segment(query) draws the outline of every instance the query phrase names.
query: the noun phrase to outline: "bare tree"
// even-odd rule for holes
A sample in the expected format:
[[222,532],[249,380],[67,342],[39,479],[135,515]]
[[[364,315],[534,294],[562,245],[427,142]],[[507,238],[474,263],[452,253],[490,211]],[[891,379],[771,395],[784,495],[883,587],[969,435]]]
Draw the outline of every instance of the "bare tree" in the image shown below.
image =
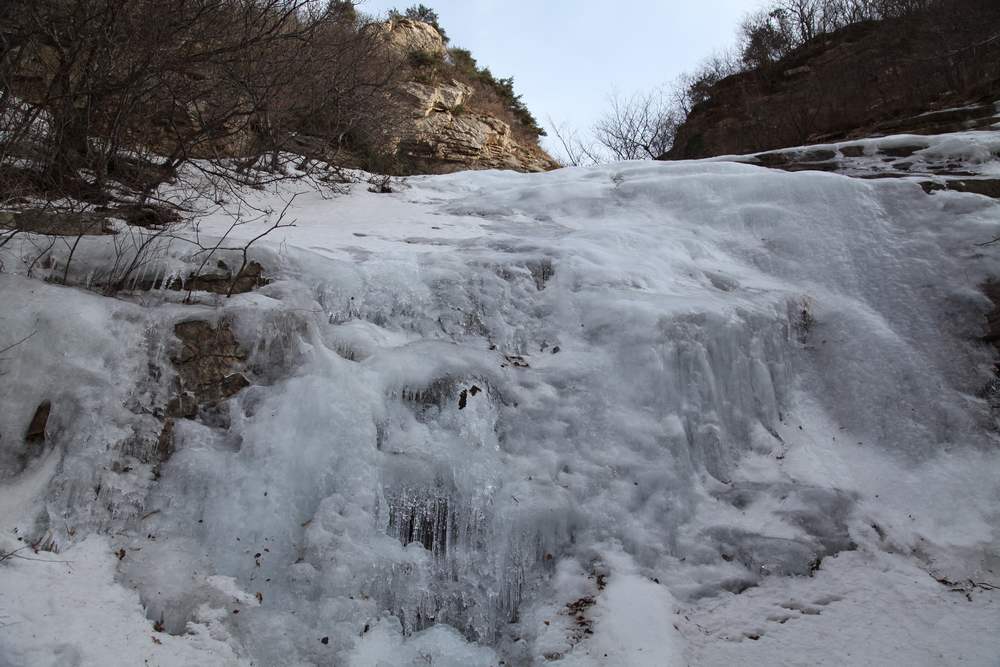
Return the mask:
[[596,139],[616,160],[657,159],[671,147],[679,119],[676,112],[668,103],[662,90],[625,97],[613,93],[609,98],[609,110],[595,123],[594,134]]
[[580,139],[578,132],[565,123],[557,123],[549,116],[548,124],[552,131],[558,147],[554,152],[559,163],[563,166],[583,166],[600,164],[606,161],[600,154],[593,142],[587,143]]
[[[197,231],[197,218],[210,212],[232,215],[234,226],[247,223],[245,188],[258,189],[287,179],[301,179],[324,192],[334,191],[341,176],[336,163],[343,158],[355,166],[391,168],[386,150],[401,118],[388,93],[400,76],[399,56],[390,49],[375,20],[358,15],[348,0],[10,0],[0,4],[0,248],[20,237],[26,270],[51,269],[54,255],[63,264],[46,278],[69,282],[71,264],[86,236],[103,231],[108,219],[124,220],[126,225],[113,224],[112,257],[96,274],[97,283],[108,293],[127,288],[175,241]],[[60,225],[36,224],[44,215],[60,219]],[[171,191],[188,193],[181,199],[161,194],[168,183]]]
[[[378,112],[387,105],[386,91],[399,69],[371,20],[359,18],[350,3],[338,0],[9,0],[0,7],[0,170],[10,173],[11,153],[41,120],[44,140],[36,142],[33,155],[19,154],[33,165],[42,190],[90,198],[103,197],[107,178],[147,181],[134,184],[147,194],[185,163],[240,159],[243,168],[227,172],[234,178],[265,168],[274,173],[284,171],[287,151],[302,148],[301,134],[319,134],[335,151],[347,144],[374,146],[378,129],[392,114]],[[328,149],[310,143],[328,158]]]

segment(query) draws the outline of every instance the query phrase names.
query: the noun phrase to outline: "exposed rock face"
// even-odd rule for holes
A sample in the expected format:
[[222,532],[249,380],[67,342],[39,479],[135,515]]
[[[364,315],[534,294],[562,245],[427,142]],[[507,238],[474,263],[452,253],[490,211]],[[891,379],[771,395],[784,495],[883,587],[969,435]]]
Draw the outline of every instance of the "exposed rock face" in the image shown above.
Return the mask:
[[187,280],[182,282],[178,280],[169,284],[170,289],[201,291],[225,295],[240,294],[249,292],[267,283],[267,279],[263,275],[263,268],[257,261],[250,261],[235,275],[221,259],[217,264],[219,271],[213,272],[207,272],[191,276]]
[[446,50],[444,42],[439,33],[432,25],[424,22],[407,19],[395,19],[382,24],[383,35],[390,46],[401,55],[406,55],[413,52],[419,52],[434,56],[443,56]]
[[456,80],[446,84],[430,85],[414,81],[406,82],[401,88],[400,93],[404,100],[414,108],[414,117],[418,119],[430,117],[433,113],[460,113],[462,108],[471,97],[473,93],[471,87]]
[[[518,141],[508,123],[492,115],[476,112],[468,107],[475,94],[471,87],[457,80],[428,83],[412,80],[402,84],[394,95],[406,119],[398,134],[396,150],[398,156],[415,171],[422,173],[444,173],[466,169],[506,169],[528,172],[544,171],[556,168],[558,164],[534,142]],[[417,53],[443,57],[446,49],[439,33],[431,25],[409,20],[399,20],[386,24],[386,34],[392,47],[402,55]]]
[[179,323],[175,326],[175,334],[184,346],[171,360],[177,372],[178,379],[177,396],[168,404],[167,412],[170,417],[192,418],[198,414],[200,409],[213,407],[248,386],[249,382],[241,371],[244,367],[248,354],[238,343],[228,323],[223,322],[215,326],[203,320],[192,320]]
[[995,38],[995,26],[1000,24],[1000,3],[968,0],[946,22],[931,16],[854,25],[813,40],[770,68],[740,73],[724,79],[711,88],[708,100],[696,106],[679,130],[673,147],[664,159],[687,159],[758,152],[777,148],[899,133],[934,134],[990,126],[995,110],[984,102],[1000,98],[1000,41]]
[[433,85],[410,81],[401,88],[400,95],[407,107],[412,109],[413,124],[402,131],[397,149],[400,156],[418,170],[440,173],[465,169],[507,169],[532,172],[549,170],[558,167],[555,161],[536,145],[524,145],[516,140],[509,125],[496,117],[467,110],[465,106],[473,94],[473,90],[465,84],[454,81]]

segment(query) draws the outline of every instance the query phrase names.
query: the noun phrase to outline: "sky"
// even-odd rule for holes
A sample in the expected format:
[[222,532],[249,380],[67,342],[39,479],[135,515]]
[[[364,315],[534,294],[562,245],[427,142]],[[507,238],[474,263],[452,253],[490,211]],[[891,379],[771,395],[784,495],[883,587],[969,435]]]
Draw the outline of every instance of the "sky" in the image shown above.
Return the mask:
[[[762,4],[762,0],[616,0],[600,2],[593,0],[422,0],[439,14],[440,22],[454,45],[469,49],[481,65],[486,65],[498,77],[514,76],[515,88],[537,119],[548,128],[550,120],[585,133],[607,107],[608,96],[614,91],[627,95],[671,83],[683,72],[693,69],[710,54],[731,47],[739,19]],[[369,14],[383,14],[393,7],[402,9],[416,2],[409,0],[363,0],[358,8]]]

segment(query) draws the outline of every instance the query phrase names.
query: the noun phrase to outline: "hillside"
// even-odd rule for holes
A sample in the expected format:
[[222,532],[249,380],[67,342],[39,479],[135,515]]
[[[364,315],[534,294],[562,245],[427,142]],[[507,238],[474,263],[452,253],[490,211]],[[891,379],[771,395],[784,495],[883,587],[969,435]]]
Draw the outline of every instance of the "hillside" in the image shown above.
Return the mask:
[[314,0],[239,0],[227,3],[84,1],[77,6],[48,0],[38,3],[15,0],[0,9],[0,203],[34,197],[52,201],[63,195],[98,203],[144,200],[160,185],[178,179],[184,165],[213,163],[208,171],[245,185],[276,180],[319,161],[326,172],[352,168],[393,175],[490,168],[540,172],[557,166],[537,143],[543,132],[518,94],[512,78],[497,78],[465,50],[447,47],[440,27],[396,14],[389,18],[364,15],[350,2],[321,3]]
[[1000,4],[984,0],[956,0],[929,5],[930,9],[907,16],[852,24],[829,34],[820,34],[777,61],[743,71],[719,80],[701,92],[705,99],[694,106],[678,129],[665,159],[686,159],[757,152],[792,146],[899,133],[929,134],[987,127],[993,114],[991,103],[1000,97]]
[[[940,162],[983,178],[997,173],[1000,131],[924,137],[925,148],[908,136],[796,149],[784,158],[617,164],[533,174],[489,171],[415,177],[381,195],[356,182],[336,196],[287,181],[248,191],[243,201],[268,214],[235,227],[225,211],[210,212],[106,296],[107,266],[130,261],[127,241],[156,233],[112,220],[110,232],[65,243],[55,234],[22,233],[0,248],[0,374],[0,620],[0,664],[337,665],[992,664],[999,653],[997,401],[990,284],[1000,275],[1000,255],[985,243],[1000,235],[999,204],[976,193],[921,187],[923,165]],[[912,168],[875,178],[761,168],[760,163],[832,162],[857,174],[886,172],[892,149],[910,145]],[[160,197],[183,197],[184,179]]]
[[402,57],[407,72],[391,93],[400,109],[402,119],[393,138],[391,151],[400,166],[399,173],[444,173],[467,169],[508,169],[525,172],[545,171],[558,167],[556,163],[538,144],[540,129],[510,88],[498,97],[499,82],[485,70],[480,70],[467,51],[448,49],[439,32],[427,23],[399,18],[386,24],[386,37]]

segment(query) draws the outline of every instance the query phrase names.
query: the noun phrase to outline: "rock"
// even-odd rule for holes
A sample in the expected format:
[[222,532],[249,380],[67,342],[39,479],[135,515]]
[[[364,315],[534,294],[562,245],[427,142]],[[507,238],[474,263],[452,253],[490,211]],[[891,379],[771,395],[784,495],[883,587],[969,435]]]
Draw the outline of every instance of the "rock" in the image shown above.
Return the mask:
[[235,278],[220,261],[220,267],[223,271],[195,275],[188,277],[186,281],[175,280],[169,283],[168,288],[176,290],[182,290],[201,291],[225,295],[246,293],[267,284],[268,280],[263,275],[263,268],[257,261],[250,261]]
[[170,459],[174,451],[174,439],[173,435],[175,423],[173,419],[169,418],[164,421],[162,429],[157,441],[157,458],[160,463],[164,463]]
[[996,25],[1000,24],[1000,3],[979,3],[974,14],[957,13],[953,21],[941,22],[931,13],[905,19],[858,23],[809,41],[772,66],[727,76],[708,88],[704,101],[696,105],[677,131],[674,143],[663,159],[689,159],[763,152],[784,147],[835,142],[881,134],[936,134],[988,127],[997,122],[993,101],[1000,97],[1000,41],[993,39]]
[[[544,171],[557,168],[558,164],[533,141],[517,137],[508,123],[493,115],[475,110],[475,90],[468,84],[454,79],[438,81],[414,71],[411,79],[400,84],[391,95],[404,121],[388,149],[413,173],[444,173],[466,169],[507,169],[529,172]],[[438,31],[428,24],[406,18],[383,23],[382,31],[390,47],[405,58],[418,53],[423,58],[444,60],[446,53],[445,45]]]
[[849,145],[847,146],[843,146],[839,149],[842,156],[847,157],[861,157],[865,155],[865,147],[862,145]]
[[492,116],[472,113],[456,115],[449,113],[432,113],[415,121],[413,128],[401,137],[398,150],[402,157],[422,171],[445,172],[467,169],[508,169],[533,172],[549,170],[557,167],[555,161],[540,149],[519,144],[514,138],[508,124]]
[[946,181],[946,186],[948,190],[977,194],[989,197],[996,199],[1000,199],[1000,179],[992,178],[952,180]]
[[51,212],[38,209],[25,209],[15,214],[9,214],[9,224],[3,225],[16,228],[26,232],[54,236],[99,236],[113,233],[106,216],[94,213],[62,212]]
[[873,129],[882,134],[902,133],[923,134],[935,134],[976,129],[989,129],[996,120],[997,111],[992,102],[995,93],[988,95],[989,101],[985,103],[963,105],[958,108],[952,108],[922,113],[914,117],[885,120],[876,124]]
[[111,213],[116,217],[120,217],[133,226],[146,227],[161,227],[168,224],[180,221],[181,217],[174,209],[157,205],[121,207]]
[[149,206],[124,206],[111,209],[98,207],[91,212],[53,211],[27,208],[16,212],[0,212],[0,227],[15,228],[28,232],[54,236],[101,236],[115,233],[110,218],[124,219],[129,225],[145,227],[159,227],[182,220],[181,216],[174,210],[165,206],[151,205]]
[[950,178],[936,181],[925,180],[918,182],[927,194],[944,190],[976,194],[1000,200],[1000,179],[991,178],[961,179]]
[[203,320],[192,320],[179,323],[175,326],[175,334],[184,346],[171,359],[177,373],[178,381],[177,396],[168,403],[167,412],[170,417],[194,418],[203,408],[212,408],[234,395],[251,383],[242,373],[248,354],[237,342],[228,322],[222,321],[216,327]]
[[794,163],[779,167],[778,168],[791,172],[810,171],[837,172],[839,168],[838,162],[833,161],[828,162],[812,162]]
[[793,172],[802,171],[835,171],[839,168],[835,159],[837,155],[834,150],[818,148],[801,151],[788,151],[784,152],[774,151],[755,155],[756,165]]
[[382,24],[381,32],[389,47],[401,55],[407,55],[411,53],[425,53],[432,56],[443,57],[446,51],[444,42],[439,32],[428,23],[403,18],[389,21]]
[[400,90],[403,96],[407,97],[408,106],[413,106],[415,118],[425,118],[436,112],[444,112],[453,113],[461,108],[471,97],[473,92],[470,86],[455,80],[447,84],[431,85],[414,81],[407,82],[401,86]]
[[893,157],[902,158],[909,157],[918,151],[928,148],[928,144],[906,144],[908,145],[886,146],[879,146],[878,151],[879,153]]
[[38,444],[44,442],[46,438],[46,429],[47,423],[51,410],[51,405],[50,401],[46,400],[38,405],[26,432],[25,437],[25,441],[29,444]]
[[836,152],[828,149],[812,149],[801,153],[798,157],[799,162],[822,162],[832,160],[836,157]]
[[768,152],[756,156],[757,161],[760,165],[768,167],[778,167],[788,164],[790,160],[790,155],[786,153],[776,152]]
[[166,409],[166,413],[169,417],[178,418],[185,418],[192,419],[198,415],[198,403],[191,391],[182,391],[168,402]]
[[241,373],[232,373],[223,379],[219,385],[220,393],[222,397],[227,398],[237,393],[244,388],[250,386],[249,380]]

